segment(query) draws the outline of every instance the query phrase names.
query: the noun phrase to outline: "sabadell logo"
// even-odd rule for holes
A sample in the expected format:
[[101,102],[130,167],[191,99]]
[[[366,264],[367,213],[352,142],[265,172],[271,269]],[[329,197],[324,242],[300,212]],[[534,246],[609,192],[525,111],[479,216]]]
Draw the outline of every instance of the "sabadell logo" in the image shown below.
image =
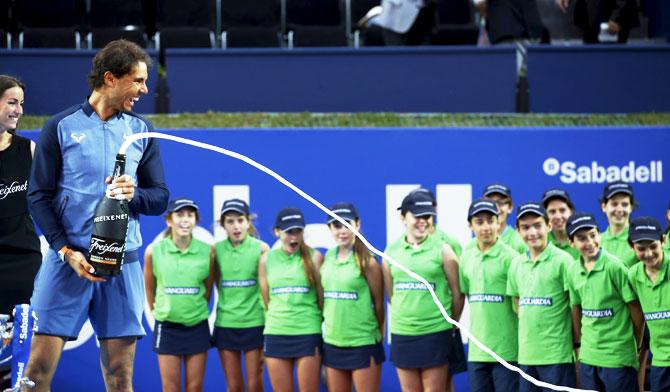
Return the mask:
[[634,161],[630,161],[622,166],[611,165],[606,167],[597,161],[592,161],[588,164],[580,165],[573,161],[566,161],[562,162],[551,156],[544,161],[542,167],[545,174],[549,176],[554,176],[558,175],[561,182],[567,184],[577,183],[581,184],[598,183],[607,183],[620,180],[631,183],[661,183],[663,179],[663,168],[661,160],[657,160],[649,161],[648,164],[640,164]]

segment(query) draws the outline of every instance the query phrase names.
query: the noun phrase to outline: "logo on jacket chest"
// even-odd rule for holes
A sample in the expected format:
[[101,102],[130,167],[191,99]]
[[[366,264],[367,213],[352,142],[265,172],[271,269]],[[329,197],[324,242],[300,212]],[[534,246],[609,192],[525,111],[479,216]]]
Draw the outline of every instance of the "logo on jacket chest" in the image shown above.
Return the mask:
[[77,143],[81,143],[81,142],[86,136],[86,134],[82,133],[71,133],[71,135],[70,135]]

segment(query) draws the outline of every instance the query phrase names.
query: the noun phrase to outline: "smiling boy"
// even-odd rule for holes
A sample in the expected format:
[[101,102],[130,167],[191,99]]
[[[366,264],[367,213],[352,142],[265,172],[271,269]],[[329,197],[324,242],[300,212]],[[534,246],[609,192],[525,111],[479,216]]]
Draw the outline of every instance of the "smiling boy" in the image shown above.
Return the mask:
[[[563,386],[574,387],[576,383],[571,322],[571,313],[569,302],[567,269],[575,262],[571,256],[548,242],[548,233],[550,229],[546,212],[541,203],[531,202],[519,206],[517,213],[517,230],[530,251],[515,257],[509,269],[506,294],[514,298],[519,317],[519,328],[518,339],[519,343],[518,360],[521,369],[528,374],[542,381]],[[524,379],[519,379],[519,392],[541,390]]]

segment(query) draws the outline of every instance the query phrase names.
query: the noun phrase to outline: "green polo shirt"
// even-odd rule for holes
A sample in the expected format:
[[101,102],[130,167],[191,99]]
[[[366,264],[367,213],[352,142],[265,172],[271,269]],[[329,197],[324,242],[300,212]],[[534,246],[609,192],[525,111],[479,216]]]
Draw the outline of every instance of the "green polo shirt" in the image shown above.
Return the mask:
[[499,238],[504,243],[513,249],[519,254],[523,254],[527,252],[528,248],[521,237],[515,229],[511,226],[507,225],[501,234]]
[[372,297],[368,283],[356,262],[354,252],[350,252],[349,257],[343,260],[338,258],[338,246],[327,251],[321,269],[322,283],[324,299],[323,312],[324,319],[323,338],[326,343],[341,347],[354,347],[374,344],[381,341],[381,334],[374,310]]
[[549,243],[536,261],[532,262],[528,254],[519,255],[513,260],[508,274],[507,295],[519,298],[519,331],[518,340],[519,344],[518,363],[524,365],[547,365],[573,362],[573,344],[571,314],[569,301],[568,268],[575,262],[569,255]]
[[[403,271],[390,263],[388,264],[393,281],[393,294],[391,302],[390,313],[391,324],[390,331],[395,334],[415,336],[428,334],[447,330],[452,328],[451,324],[446,321],[436,306],[428,289],[420,282],[409,276]],[[431,285],[439,300],[449,315],[451,315],[452,297],[443,266],[442,255],[443,243],[430,234],[415,250],[406,240],[404,236],[387,247],[385,253],[412,271],[421,276]]]
[[629,269],[628,274],[628,278],[638,296],[644,315],[645,320],[650,334],[650,347],[652,354],[652,366],[665,367],[670,366],[670,273],[669,269],[670,261],[670,254],[666,252],[664,256],[659,274],[656,282],[654,283],[647,277],[643,263],[639,262]]
[[459,242],[455,238],[450,236],[440,229],[436,228],[433,234],[438,240],[449,245],[453,250],[457,257],[461,257],[462,252],[462,248]]
[[669,250],[670,252],[670,233],[665,232],[665,240],[664,251],[668,252]]
[[269,293],[269,300],[265,323],[264,334],[283,335],[295,335],[320,334],[322,317],[321,312],[318,306],[316,289],[310,285],[303,266],[303,262],[299,250],[288,256],[283,249],[278,248],[268,251],[266,259],[266,277]]
[[156,288],[153,315],[156,320],[177,323],[188,326],[192,326],[208,318],[209,314],[208,301],[205,297],[205,280],[210,276],[210,259],[211,249],[210,245],[193,238],[186,250],[182,251],[175,245],[171,237],[167,237],[153,245],[152,259],[153,271],[156,281]]
[[605,231],[601,233],[601,244],[603,249],[615,256],[625,265],[629,268],[638,261],[633,250],[631,248],[628,242],[629,227],[615,235],[611,234],[610,226]]
[[583,265],[582,258],[578,263],[574,263],[570,269],[570,297],[572,306],[580,305],[582,309],[581,323],[582,327],[581,349],[579,358],[580,362],[593,366],[612,368],[631,367],[638,367],[636,344],[633,325],[630,315],[628,304],[637,298],[628,281],[628,270],[617,258],[602,249],[594,267],[588,273]]
[[[475,337],[507,361],[517,362],[518,319],[513,307],[513,301],[506,293],[507,276],[511,262],[518,255],[513,249],[498,240],[485,254],[476,245],[465,250],[460,262],[460,289],[467,296],[470,309],[470,330]],[[497,362],[491,356],[480,349],[472,341],[468,346],[468,362]]]
[[264,310],[258,282],[258,268],[259,260],[262,250],[262,241],[247,235],[243,241],[235,248],[229,240],[223,240],[215,245],[216,260],[220,273],[220,280],[218,286],[219,296],[217,306],[216,326],[231,328],[245,328],[262,326],[264,322]]
[[572,256],[575,260],[579,260],[580,256],[579,251],[571,246],[570,246],[569,242],[565,243],[559,243],[555,236],[554,236],[553,232],[549,232],[548,237],[549,242],[556,246],[558,248],[564,251]]

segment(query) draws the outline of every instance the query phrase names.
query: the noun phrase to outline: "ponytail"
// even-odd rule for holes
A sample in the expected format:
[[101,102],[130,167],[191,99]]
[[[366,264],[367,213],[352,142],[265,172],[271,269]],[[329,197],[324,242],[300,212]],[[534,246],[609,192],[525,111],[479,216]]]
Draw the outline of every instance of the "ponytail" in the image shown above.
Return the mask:
[[363,278],[367,280],[366,274],[366,270],[368,265],[371,254],[367,247],[364,244],[358,237],[355,237],[355,241],[353,247],[354,258],[357,265],[360,270],[360,273]]
[[306,277],[311,287],[315,287],[316,282],[314,274],[314,270],[312,258],[312,251],[310,247],[302,240],[300,244],[299,249]]

